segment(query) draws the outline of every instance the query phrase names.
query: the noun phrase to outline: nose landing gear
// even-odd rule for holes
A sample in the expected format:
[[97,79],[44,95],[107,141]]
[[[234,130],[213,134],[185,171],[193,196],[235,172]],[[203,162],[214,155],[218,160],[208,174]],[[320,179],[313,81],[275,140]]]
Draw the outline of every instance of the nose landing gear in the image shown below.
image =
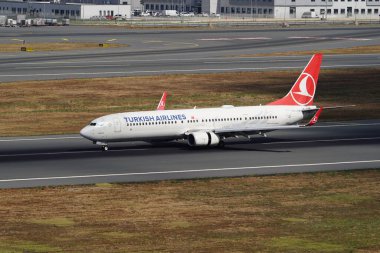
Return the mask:
[[108,151],[108,147],[107,143],[99,142],[97,142],[94,144],[101,145],[101,150],[104,151]]

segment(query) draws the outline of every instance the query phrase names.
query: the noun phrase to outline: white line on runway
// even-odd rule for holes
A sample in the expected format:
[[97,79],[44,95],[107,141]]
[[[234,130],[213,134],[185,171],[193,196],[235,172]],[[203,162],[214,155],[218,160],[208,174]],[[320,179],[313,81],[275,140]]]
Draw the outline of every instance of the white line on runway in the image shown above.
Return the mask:
[[207,64],[218,64],[235,63],[267,63],[284,62],[304,62],[304,60],[302,59],[295,59],[290,60],[286,59],[272,60],[244,60],[244,58],[240,60],[222,61],[205,61],[202,63]]
[[342,37],[332,37],[330,38],[326,37],[322,37],[304,36],[295,36],[291,37],[287,37],[290,39],[317,39],[324,40],[328,39],[337,40],[341,40],[358,41],[369,41],[373,39],[365,38],[360,38]]
[[219,168],[211,169],[184,170],[168,171],[135,172],[131,173],[104,174],[85,175],[67,176],[46,177],[26,178],[8,179],[4,179],[0,180],[0,182],[10,182],[27,181],[50,180],[69,179],[92,178],[108,177],[133,176],[150,175],[171,174],[190,173],[199,172],[222,171],[245,170],[257,169],[274,168],[278,168],[301,167],[314,167],[323,166],[330,165],[328,166],[339,165],[352,164],[375,163],[380,163],[380,160],[368,160],[366,161],[348,161],[338,162],[320,163],[298,164],[273,165],[245,167]]
[[27,141],[34,141],[51,140],[57,140],[74,139],[82,139],[82,137],[78,136],[76,137],[51,137],[33,138],[29,138],[11,139],[0,139],[0,142],[10,142]]
[[242,40],[270,40],[273,38],[263,37],[248,37],[246,38],[211,38],[197,39],[200,41],[225,41]]
[[330,139],[314,140],[296,141],[282,141],[263,143],[257,143],[260,144],[266,145],[279,144],[289,144],[306,143],[325,142],[333,142],[350,141],[369,140],[376,140],[380,139],[380,137],[369,137],[367,138],[356,138],[338,139]]
[[[61,66],[55,66],[58,67],[61,69],[64,68],[83,68],[100,67],[127,67],[131,65],[127,64],[119,65],[112,64],[114,65],[105,65],[107,64],[99,65],[91,65],[91,63],[84,65],[79,65]],[[50,69],[53,67],[49,66],[26,66],[18,68],[18,70],[38,69]]]
[[[0,139],[0,142],[10,142],[29,141],[34,141],[55,140],[76,139],[83,139],[83,137],[77,136],[63,136],[61,137],[44,137],[28,138],[24,138],[4,139]],[[318,125],[314,126],[311,128],[303,128],[303,130],[319,128],[328,128],[345,127],[366,126],[375,126],[380,125],[380,123],[344,123],[334,122],[333,125]],[[344,139],[336,139],[334,140],[346,140]],[[362,138],[358,138],[359,141]],[[330,139],[332,142],[334,139]]]
[[[254,56],[248,57],[250,56],[239,57],[235,56],[229,57],[212,57],[202,58],[204,57],[198,58],[185,58],[181,59],[175,58],[170,58],[164,60],[166,61],[191,61],[214,60],[218,60],[231,58],[233,59],[237,59],[241,58],[246,59],[257,59],[280,58],[298,58],[303,59],[308,56],[287,55],[289,56]],[[85,63],[89,63],[88,60],[82,61],[84,60],[79,60],[57,61],[53,61],[45,60],[47,61],[31,62],[21,62],[7,63],[7,65],[40,65],[48,63],[49,64],[72,64]],[[121,63],[125,62],[129,63],[140,62],[159,62],[163,59],[127,59],[125,60],[92,60],[91,63]],[[375,54],[350,54],[349,56],[355,57],[356,56],[369,56],[373,57]],[[349,55],[331,55],[327,54],[323,57],[346,57]]]
[[[375,140],[380,139],[380,137],[370,137],[368,138],[358,138],[336,139],[328,139],[316,140],[294,141],[281,141],[275,142],[261,143],[257,143],[254,145],[265,145],[286,144],[311,143],[322,142],[337,142],[350,141],[371,140]],[[6,154],[0,155],[0,157],[16,157],[20,156],[25,157],[23,156],[56,155],[78,154],[93,153],[99,153],[102,151],[96,150],[85,150],[83,151],[70,151],[56,152],[34,153],[28,153],[10,154]],[[106,152],[114,152],[135,151],[140,151],[151,150],[148,148],[126,148],[124,149],[118,149],[112,150],[112,149]]]
[[[126,71],[104,72],[79,72],[57,73],[48,73],[26,74],[8,74],[0,75],[0,77],[21,77],[44,76],[86,76],[113,75],[118,74],[122,75],[135,74],[146,74],[179,73],[194,72],[223,71],[246,71],[265,70],[294,69],[298,69],[302,68],[301,66],[299,67],[263,67],[241,68],[221,68],[199,69],[193,69],[171,70],[157,70],[135,71]],[[361,67],[380,66],[380,62],[379,64],[368,64],[336,65],[324,66],[321,68],[329,68],[352,67]]]
[[[76,154],[95,153],[99,153],[102,151],[96,150],[89,150],[85,151],[73,151],[59,152],[55,152],[37,153],[32,153],[18,154],[14,154],[0,155],[0,157],[11,157],[26,156],[45,155],[57,155],[72,154]],[[126,149],[110,150],[106,152],[112,152],[131,151],[141,151],[150,150],[146,148],[136,148],[132,149],[132,148],[130,149]]]

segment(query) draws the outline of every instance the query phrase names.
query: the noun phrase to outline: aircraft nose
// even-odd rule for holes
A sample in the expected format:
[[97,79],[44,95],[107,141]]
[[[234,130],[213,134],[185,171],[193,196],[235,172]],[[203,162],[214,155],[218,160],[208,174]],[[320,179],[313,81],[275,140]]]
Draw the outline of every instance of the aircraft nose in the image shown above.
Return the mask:
[[81,136],[87,139],[92,140],[91,134],[90,132],[90,128],[89,130],[87,126],[85,127],[82,129],[81,128],[80,134]]

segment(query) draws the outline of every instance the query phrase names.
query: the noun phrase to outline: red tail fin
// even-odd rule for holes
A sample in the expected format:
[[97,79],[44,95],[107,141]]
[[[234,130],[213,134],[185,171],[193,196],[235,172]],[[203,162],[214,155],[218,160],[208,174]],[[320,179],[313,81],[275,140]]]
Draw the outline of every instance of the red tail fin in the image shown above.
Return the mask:
[[322,54],[315,54],[311,59],[292,87],[288,94],[284,97],[280,99],[268,104],[271,105],[296,105],[301,106],[312,105],[315,93],[319,75],[320,67],[322,60]]
[[167,92],[165,91],[162,96],[160,101],[157,107],[157,110],[165,110],[165,106],[166,102]]

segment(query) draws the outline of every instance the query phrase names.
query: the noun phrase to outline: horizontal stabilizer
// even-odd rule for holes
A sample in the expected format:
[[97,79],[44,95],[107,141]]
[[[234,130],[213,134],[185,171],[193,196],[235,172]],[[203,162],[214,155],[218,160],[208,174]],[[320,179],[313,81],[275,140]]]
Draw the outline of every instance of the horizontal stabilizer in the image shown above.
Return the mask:
[[316,124],[323,109],[321,106],[316,113],[306,126],[311,126],[315,124]]

